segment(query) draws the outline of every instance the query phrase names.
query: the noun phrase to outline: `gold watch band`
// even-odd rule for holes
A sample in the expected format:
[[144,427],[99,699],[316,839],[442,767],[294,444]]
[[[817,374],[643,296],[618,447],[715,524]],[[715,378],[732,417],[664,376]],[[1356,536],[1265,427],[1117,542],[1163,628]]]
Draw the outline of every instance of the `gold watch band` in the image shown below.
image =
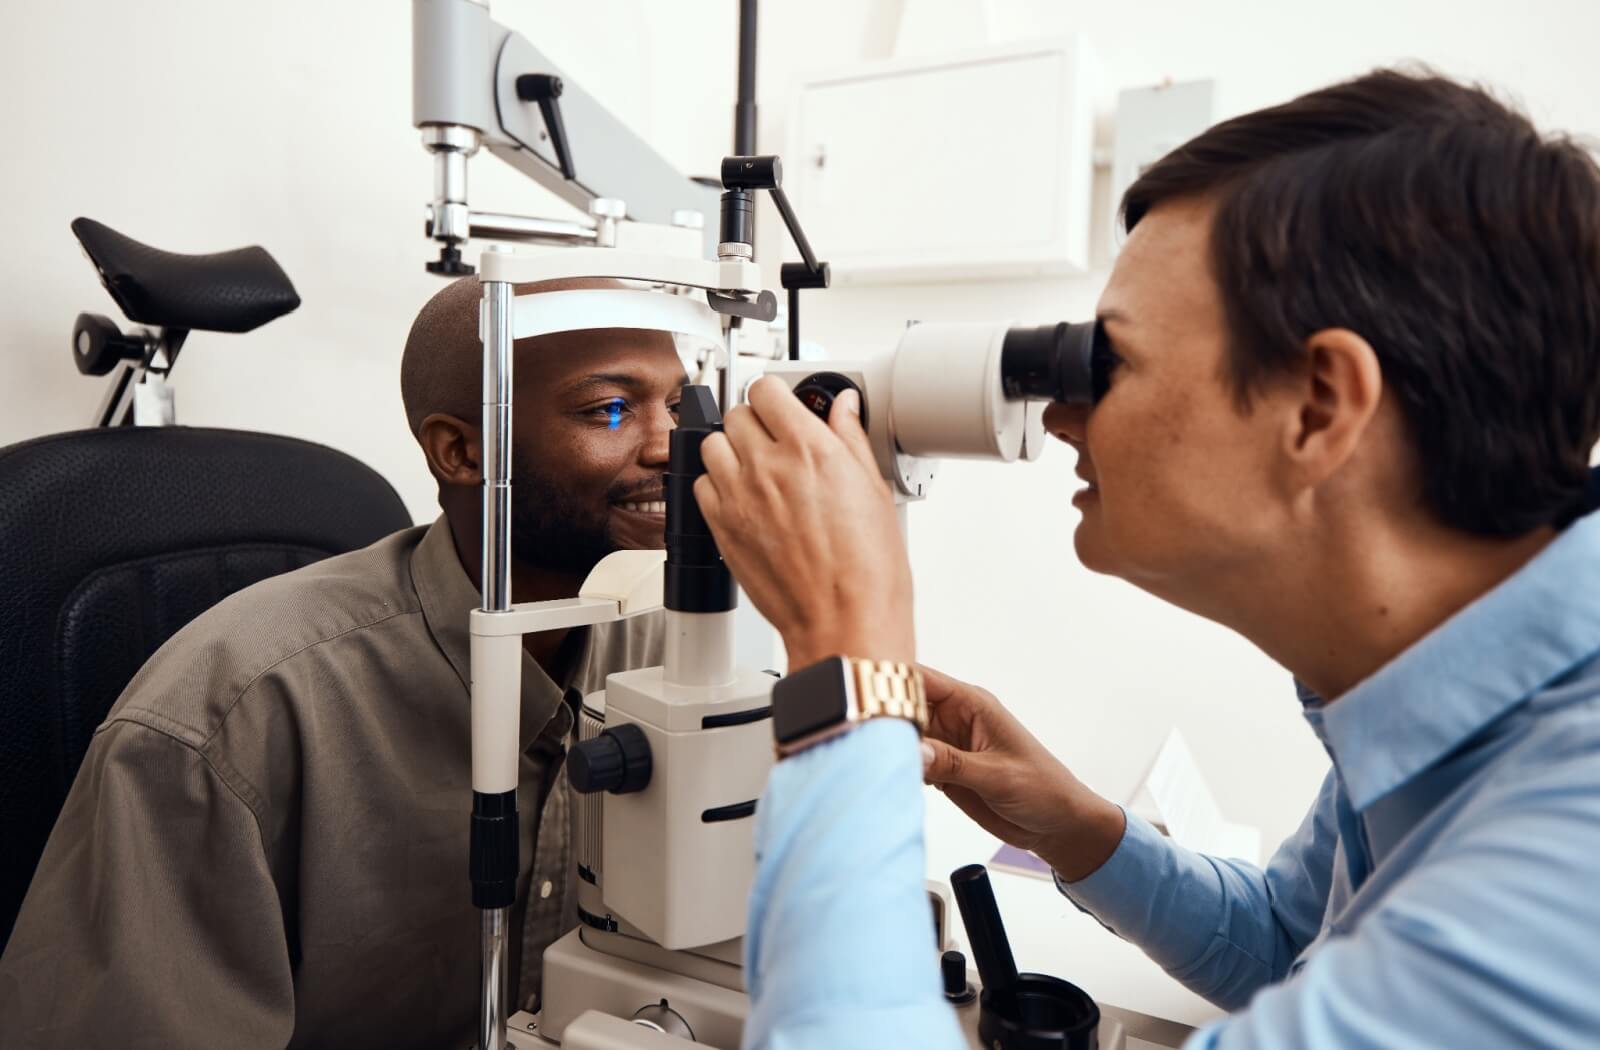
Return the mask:
[[922,735],[926,733],[929,718],[924,683],[920,670],[913,665],[901,662],[845,657],[844,661],[854,684],[857,709],[851,721],[859,722],[878,717],[898,717],[911,721]]
[[780,757],[795,754],[837,736],[867,721],[886,716],[910,720],[920,734],[927,731],[929,719],[925,689],[920,669],[910,663],[835,656],[798,670],[774,685],[773,698],[774,745]]

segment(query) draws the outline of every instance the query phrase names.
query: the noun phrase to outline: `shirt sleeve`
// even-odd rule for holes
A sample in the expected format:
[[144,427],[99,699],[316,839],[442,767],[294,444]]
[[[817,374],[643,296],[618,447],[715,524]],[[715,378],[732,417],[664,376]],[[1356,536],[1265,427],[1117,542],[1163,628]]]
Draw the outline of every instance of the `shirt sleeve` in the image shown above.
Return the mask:
[[1190,1045],[1209,1050],[1239,1050],[1297,1046],[1313,1048],[1591,1046],[1600,1027],[1600,997],[1596,997],[1594,931],[1600,928],[1600,895],[1594,890],[1594,856],[1600,837],[1600,786],[1590,755],[1585,786],[1573,784],[1570,764],[1497,786],[1495,802],[1409,874],[1351,931],[1334,930],[1290,979],[1257,995],[1248,1009],[1201,1032]]
[[879,719],[777,764],[759,806],[756,834],[757,865],[745,945],[746,974],[752,1001],[742,1043],[747,1050],[777,1050],[917,1047],[921,1050],[962,1050],[966,1045],[941,991],[931,910],[924,885],[923,808],[920,752],[914,728],[898,719]]
[[97,733],[48,842],[0,964],[0,1029],[17,1045],[44,1049],[100,1045],[111,1031],[118,1046],[222,1046],[282,1050],[292,1035],[294,1016],[292,980],[282,914],[254,815],[198,752],[164,733],[123,719]]
[[1170,975],[1201,997],[1226,1010],[1241,1010],[1262,987],[1285,978],[1294,959],[1317,936],[1325,909],[1337,834],[1333,807],[1336,781],[1330,772],[1310,813],[1264,869],[1242,861],[1210,857],[1175,844],[1133,813],[1126,814],[1124,838],[1110,858],[1090,876],[1068,884],[1057,877],[1057,885],[1066,896],[1116,934],[1139,946]]

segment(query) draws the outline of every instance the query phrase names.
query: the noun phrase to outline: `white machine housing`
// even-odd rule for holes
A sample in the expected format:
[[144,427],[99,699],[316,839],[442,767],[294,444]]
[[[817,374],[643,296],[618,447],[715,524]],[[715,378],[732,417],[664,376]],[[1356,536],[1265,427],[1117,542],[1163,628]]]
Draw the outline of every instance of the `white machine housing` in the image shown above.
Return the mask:
[[1001,359],[1008,323],[955,323],[951,324],[915,324],[907,329],[896,349],[858,362],[781,361],[765,365],[765,374],[778,377],[793,388],[812,375],[826,371],[845,376],[862,390],[870,441],[882,475],[893,485],[899,502],[924,499],[935,475],[939,458],[974,458],[1006,462],[1038,459],[1045,445],[1042,401],[1007,401],[1001,385]]
[[609,908],[668,950],[700,947],[741,937],[745,931],[748,892],[754,877],[753,814],[774,759],[769,718],[772,676],[740,670],[727,682],[691,687],[670,680],[665,666],[610,675],[607,686],[607,726],[633,722],[646,732],[657,771],[648,787],[637,793],[603,797],[603,899]]

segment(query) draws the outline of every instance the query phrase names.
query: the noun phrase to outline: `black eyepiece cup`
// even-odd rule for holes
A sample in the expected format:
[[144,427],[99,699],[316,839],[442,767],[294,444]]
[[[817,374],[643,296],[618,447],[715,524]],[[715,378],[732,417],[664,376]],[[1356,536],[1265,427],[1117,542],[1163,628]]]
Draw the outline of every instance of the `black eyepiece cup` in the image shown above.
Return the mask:
[[1096,344],[1099,337],[1097,321],[1010,329],[1003,340],[1001,365],[1003,390],[1007,400],[1040,400],[1071,404],[1092,404],[1104,388],[1096,382]]

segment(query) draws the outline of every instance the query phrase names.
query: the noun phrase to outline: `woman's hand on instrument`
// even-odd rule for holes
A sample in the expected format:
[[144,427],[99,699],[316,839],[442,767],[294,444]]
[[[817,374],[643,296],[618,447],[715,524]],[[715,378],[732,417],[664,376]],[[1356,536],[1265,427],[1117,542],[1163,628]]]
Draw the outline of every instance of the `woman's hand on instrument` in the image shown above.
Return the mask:
[[1121,809],[1088,789],[1027,730],[990,692],[924,667],[923,672],[930,709],[930,727],[924,742],[924,776],[979,825],[1011,845],[1038,853],[1068,882],[1084,877],[1100,866],[1119,845],[1125,824]]
[[695,496],[729,567],[753,603],[783,636],[793,670],[833,655],[911,662],[914,658],[911,573],[892,495],[884,482],[859,417],[859,399],[853,390],[840,395],[826,424],[805,407],[782,381],[764,377],[750,386],[747,405],[733,408],[725,418],[724,433],[707,438],[701,448],[707,474],[695,483]]

